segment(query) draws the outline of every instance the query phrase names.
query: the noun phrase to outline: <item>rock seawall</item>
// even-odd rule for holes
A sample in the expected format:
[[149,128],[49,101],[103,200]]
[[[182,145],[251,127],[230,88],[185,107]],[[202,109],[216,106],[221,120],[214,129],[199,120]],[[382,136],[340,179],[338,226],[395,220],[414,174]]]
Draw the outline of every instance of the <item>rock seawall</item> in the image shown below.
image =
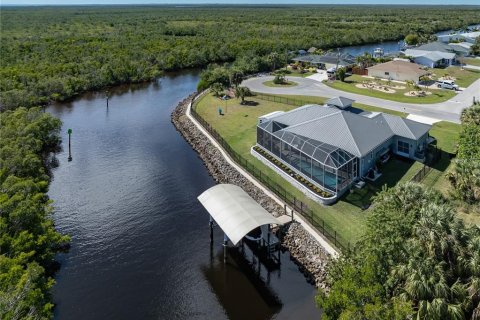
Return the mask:
[[[221,183],[229,183],[237,185],[241,187],[265,209],[275,216],[279,216],[284,213],[284,209],[247,179],[228,163],[224,158],[220,152],[186,115],[186,111],[189,104],[194,98],[196,94],[192,94],[179,103],[173,112],[171,118],[172,122],[185,139],[199,155],[203,161],[209,172],[216,182]],[[281,238],[283,246],[288,249],[293,260],[299,265],[299,269],[304,273],[308,281],[317,286],[324,288],[325,284],[325,265],[329,255],[307,231],[299,224],[295,222],[284,227],[283,234]]]

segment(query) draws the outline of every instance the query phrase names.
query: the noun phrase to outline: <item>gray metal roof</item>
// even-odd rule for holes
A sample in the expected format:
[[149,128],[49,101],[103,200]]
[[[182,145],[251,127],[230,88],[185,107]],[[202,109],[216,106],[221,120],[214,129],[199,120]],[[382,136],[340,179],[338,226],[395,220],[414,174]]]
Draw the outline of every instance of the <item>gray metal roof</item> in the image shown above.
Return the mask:
[[274,115],[269,118],[270,119],[285,125],[291,126],[311,120],[329,115],[333,113],[338,112],[338,110],[329,108],[319,107],[319,105],[315,105],[306,105],[292,110],[279,115]]
[[351,106],[354,101],[354,100],[344,97],[336,97],[332,98],[327,101],[326,102],[327,105],[335,106],[343,109],[344,108]]
[[322,55],[315,55],[313,54],[305,56],[300,56],[293,59],[294,61],[298,61],[311,63],[316,64],[336,64],[337,62],[341,66],[347,66],[355,64],[355,57],[351,55],[346,53],[342,53],[338,54],[338,53],[327,52],[326,54]]
[[451,52],[432,51],[413,49],[408,49],[405,51],[405,55],[415,57],[415,58],[420,57],[424,57],[430,60],[435,62],[440,60],[443,59],[451,59],[455,58],[456,54]]
[[414,49],[426,51],[433,51],[448,52],[452,52],[452,48],[448,44],[440,42],[431,42],[419,46]]
[[[418,139],[430,130],[432,126],[384,113],[378,113],[373,116],[366,114],[357,114],[347,111],[316,105],[308,105],[271,118],[270,122],[259,124],[262,128],[270,132],[275,136],[296,147],[320,161],[335,167],[339,167],[353,156],[363,157],[385,141],[395,135],[414,140]],[[277,126],[277,130],[271,130],[274,122],[284,126]]]

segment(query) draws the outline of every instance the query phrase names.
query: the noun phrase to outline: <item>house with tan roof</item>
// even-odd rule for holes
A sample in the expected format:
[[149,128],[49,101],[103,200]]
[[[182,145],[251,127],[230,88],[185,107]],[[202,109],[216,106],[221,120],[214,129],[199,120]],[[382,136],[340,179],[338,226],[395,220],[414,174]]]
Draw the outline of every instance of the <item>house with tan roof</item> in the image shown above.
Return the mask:
[[428,74],[428,71],[424,70],[422,66],[415,63],[399,60],[395,60],[389,62],[378,64],[371,67],[367,68],[368,72],[368,76],[399,81],[405,81],[410,80],[418,83],[421,77]]

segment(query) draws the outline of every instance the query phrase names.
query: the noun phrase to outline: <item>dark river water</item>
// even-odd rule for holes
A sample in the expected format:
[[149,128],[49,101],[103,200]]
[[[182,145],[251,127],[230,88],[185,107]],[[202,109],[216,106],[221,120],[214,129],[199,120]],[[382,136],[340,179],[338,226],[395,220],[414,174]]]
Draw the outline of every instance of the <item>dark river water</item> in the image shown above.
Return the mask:
[[[199,77],[195,71],[162,77],[158,82],[143,85],[118,87],[114,90],[107,109],[104,93],[90,93],[73,102],[51,106],[48,110],[63,121],[64,151],[56,155],[61,165],[55,169],[49,195],[54,200],[56,225],[61,232],[72,236],[70,253],[58,255],[62,267],[57,274],[54,289],[55,315],[56,319],[320,319],[320,313],[314,304],[315,288],[306,282],[287,252],[282,254],[280,268],[270,268],[258,261],[247,247],[244,256],[234,251],[228,254],[227,264],[223,262],[222,232],[216,229],[213,247],[209,245],[208,214],[196,199],[198,195],[215,184],[202,162],[170,123],[170,114],[178,102],[195,90]],[[72,162],[67,162],[68,151],[66,130],[72,128]]]

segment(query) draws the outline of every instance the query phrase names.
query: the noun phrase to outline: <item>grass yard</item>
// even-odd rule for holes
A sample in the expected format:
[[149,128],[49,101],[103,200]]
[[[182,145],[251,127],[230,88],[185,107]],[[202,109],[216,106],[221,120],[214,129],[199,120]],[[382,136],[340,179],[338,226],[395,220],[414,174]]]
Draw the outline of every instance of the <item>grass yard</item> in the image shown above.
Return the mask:
[[[422,165],[417,162],[403,160],[392,158],[382,169],[383,175],[377,181],[368,183],[366,188],[345,194],[336,204],[329,206],[321,206],[306,197],[299,191],[288,183],[280,176],[250,155],[250,149],[256,142],[256,132],[255,127],[259,116],[275,111],[281,110],[286,111],[296,108],[296,106],[272,101],[267,101],[254,97],[247,98],[249,105],[240,105],[239,100],[235,99],[230,100],[223,116],[218,115],[217,107],[222,101],[212,95],[208,94],[199,101],[196,110],[204,119],[208,121],[231,146],[235,150],[244,156],[273,180],[285,187],[288,191],[317,212],[319,217],[335,230],[344,240],[354,243],[359,239],[365,229],[365,221],[368,210],[361,210],[364,206],[370,204],[372,196],[385,185],[392,187],[399,181],[409,181]],[[300,102],[317,103],[322,103],[327,99],[320,97],[288,96],[289,99],[294,99]],[[380,111],[392,113],[403,116],[403,113],[393,112],[379,108],[359,104],[355,107],[370,111]],[[440,123],[437,133],[439,139],[443,137],[443,132],[448,129],[453,129],[447,124]],[[444,135],[451,135],[450,130]]]
[[[308,72],[310,71],[304,72],[299,72],[301,71],[291,69],[289,71],[291,72],[284,75],[288,76],[299,77],[303,77],[303,78],[307,77],[316,73],[317,72]],[[279,69],[278,71],[280,71]]]
[[285,83],[279,84],[274,83],[274,81],[273,80],[269,81],[263,82],[263,85],[270,87],[293,87],[298,85],[299,84],[293,81],[285,81]]
[[[452,98],[457,94],[451,90],[440,90],[442,89],[429,90],[433,94],[422,97],[417,97],[405,96],[404,94],[412,90],[408,88],[402,89],[395,89],[395,93],[389,93],[367,88],[359,88],[355,86],[365,81],[372,80],[358,75],[353,75],[346,78],[344,82],[338,81],[325,81],[324,83],[329,86],[336,89],[348,92],[389,100],[408,103],[417,103],[422,104],[443,102]],[[380,81],[383,85],[387,85],[387,81]]]
[[[365,227],[365,221],[368,211],[362,209],[370,204],[373,196],[385,185],[392,188],[397,182],[409,181],[422,167],[422,163],[401,159],[393,158],[381,168],[382,175],[376,182],[370,182],[362,189],[356,189],[351,193],[347,193],[335,204],[331,206],[321,206],[308,198],[288,183],[280,176],[255,158],[250,155],[250,149],[256,142],[256,124],[259,116],[278,110],[287,111],[307,103],[323,104],[327,99],[322,97],[281,95],[269,96],[277,101],[268,101],[255,97],[248,97],[249,105],[240,105],[240,100],[234,99],[229,100],[223,116],[218,115],[217,107],[225,103],[209,93],[199,100],[196,109],[199,114],[213,126],[225,140],[229,142],[232,148],[245,157],[270,178],[284,187],[292,194],[312,208],[325,223],[332,227],[344,240],[354,243],[361,237]],[[447,195],[449,184],[445,177],[445,173],[450,164],[450,159],[447,153],[454,153],[461,127],[457,124],[446,122],[437,122],[429,133],[437,139],[437,146],[445,151],[442,158],[426,176],[422,183],[435,188]],[[404,117],[404,113],[355,103],[354,107],[364,110],[390,113]],[[285,99],[289,99],[289,103],[295,102],[297,106],[278,102]]]
[[250,96],[248,100],[258,105],[252,106],[240,105],[239,100],[233,99],[228,102],[228,109],[223,116],[218,115],[217,106],[221,101],[209,94],[200,100],[196,108],[197,112],[214,127],[225,140],[228,141],[232,148],[244,156],[273,180],[286,188],[288,192],[294,195],[318,213],[319,218],[323,219],[325,223],[332,227],[344,239],[352,243],[356,242],[363,233],[365,225],[366,211],[352,204],[342,200],[331,206],[322,206],[309,199],[305,196],[297,189],[288,183],[279,175],[252,156],[250,154],[250,148],[256,143],[256,131],[255,129],[258,117],[271,112],[279,110],[287,111],[296,108],[295,106],[262,100]]
[[480,59],[476,58],[464,58],[464,63],[470,65],[476,66],[480,66]]
[[435,74],[434,78],[437,79],[447,74],[452,77],[456,78],[455,82],[461,87],[467,87],[471,85],[476,80],[480,79],[480,71],[472,70],[461,69],[460,67],[456,66],[452,66],[447,68],[442,69],[436,68],[429,70],[434,74]]
[[[225,140],[238,152],[273,180],[286,188],[288,192],[300,199],[316,212],[318,216],[334,229],[344,239],[354,244],[361,236],[365,227],[365,221],[368,210],[361,209],[371,203],[372,197],[385,185],[391,187],[400,181],[409,181],[422,167],[422,163],[401,159],[393,158],[381,168],[382,175],[376,182],[370,182],[362,189],[356,189],[351,193],[347,193],[335,204],[331,206],[322,206],[304,196],[300,191],[288,183],[279,175],[250,155],[250,147],[254,145],[256,140],[256,132],[255,127],[259,116],[278,110],[287,111],[298,107],[289,104],[279,103],[279,99],[289,99],[289,103],[295,100],[299,106],[308,103],[322,104],[328,99],[321,97],[281,95],[275,96],[278,101],[268,101],[254,97],[248,97],[249,105],[240,105],[240,100],[235,99],[229,100],[223,116],[218,115],[217,106],[221,103],[222,107],[225,103],[209,93],[198,101],[196,109],[199,114],[212,125]],[[438,147],[446,152],[453,153],[461,127],[457,124],[442,121],[434,124],[430,134],[436,138]],[[445,173],[450,164],[450,157],[445,153],[440,161],[428,174],[422,182],[441,191],[447,195],[450,186],[445,177]],[[354,107],[369,111],[376,111],[389,113],[404,117],[404,113],[355,103]]]

